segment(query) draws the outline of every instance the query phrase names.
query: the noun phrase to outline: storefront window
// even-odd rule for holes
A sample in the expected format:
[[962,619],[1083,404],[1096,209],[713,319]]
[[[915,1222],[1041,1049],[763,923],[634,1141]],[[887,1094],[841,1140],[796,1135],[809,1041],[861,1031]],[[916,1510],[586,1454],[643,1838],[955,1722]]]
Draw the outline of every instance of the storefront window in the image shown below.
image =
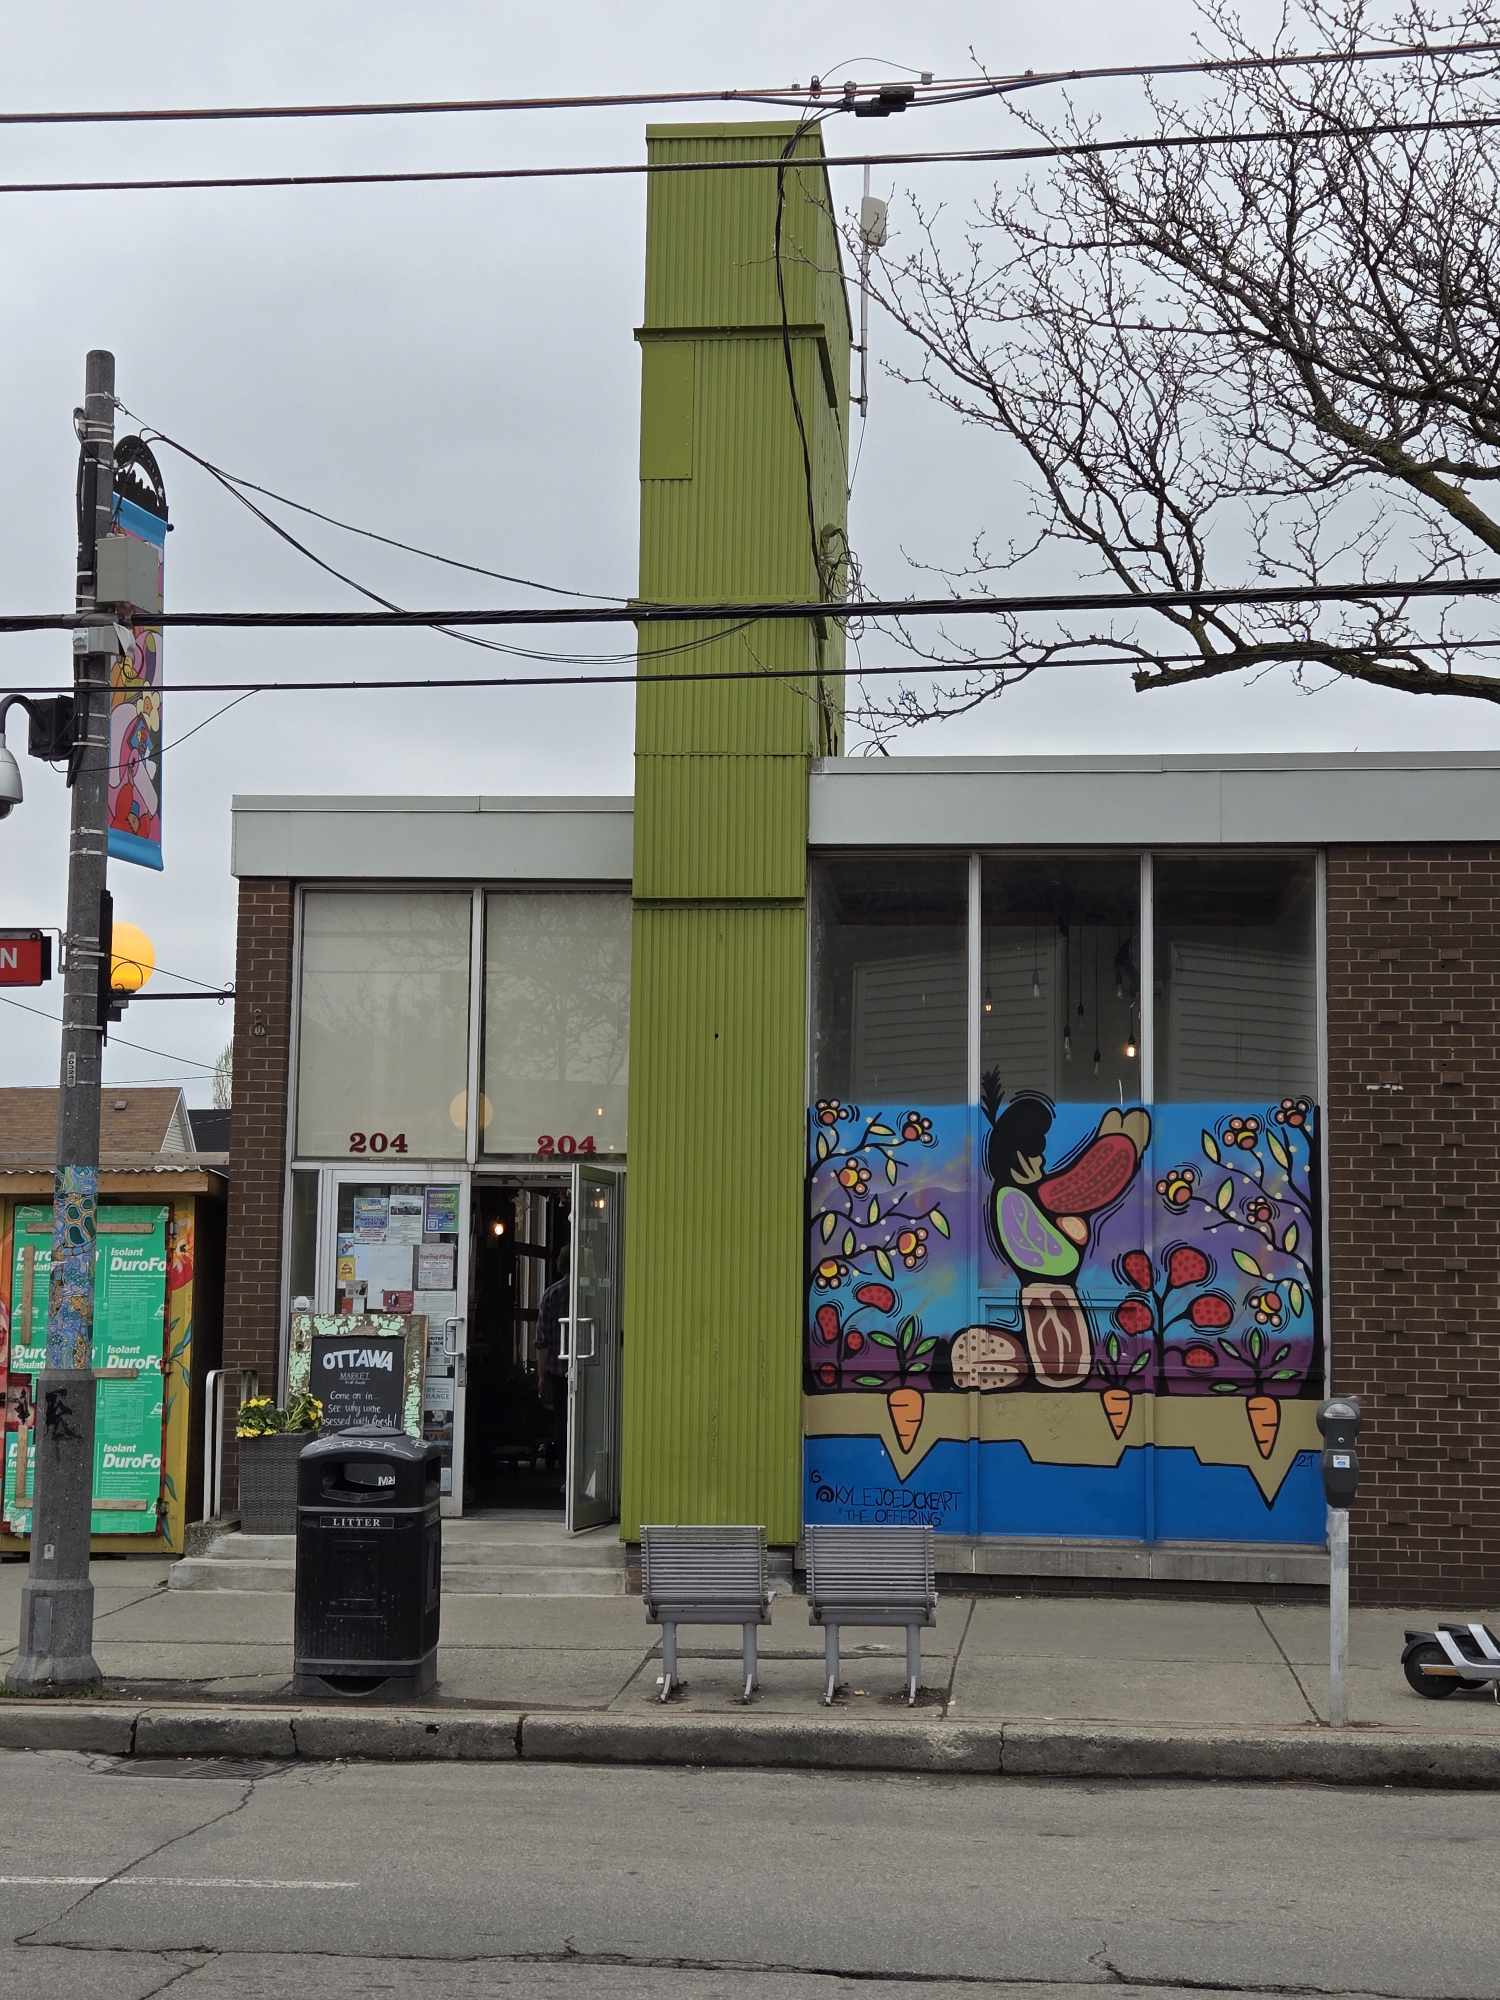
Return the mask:
[[1315,868],[1308,854],[1162,854],[1154,857],[1155,1096],[1159,1101],[1317,1099]]
[[291,1174],[291,1205],[288,1260],[288,1295],[291,1302],[301,1298],[315,1301],[317,1289],[316,1265],[319,1174],[317,1170],[298,1170]]
[[461,1157],[465,1149],[471,900],[468,896],[422,892],[360,893],[315,890],[304,897],[298,1072],[297,1150],[303,1157]]
[[914,1104],[963,1103],[967,1094],[967,859],[884,855],[821,862],[815,871],[814,1000],[815,1097],[887,1104],[899,1098]]
[[628,1059],[631,904],[621,893],[496,893],[486,898],[483,1095],[481,1101],[481,1147],[487,1153],[559,1157],[618,1154],[625,1150]]
[[1009,1097],[1022,1088],[1039,1091],[1056,1101],[1135,1100],[1140,1093],[1139,960],[1138,937],[1139,863],[1135,855],[1087,856],[1017,854],[982,860],[981,1066]]

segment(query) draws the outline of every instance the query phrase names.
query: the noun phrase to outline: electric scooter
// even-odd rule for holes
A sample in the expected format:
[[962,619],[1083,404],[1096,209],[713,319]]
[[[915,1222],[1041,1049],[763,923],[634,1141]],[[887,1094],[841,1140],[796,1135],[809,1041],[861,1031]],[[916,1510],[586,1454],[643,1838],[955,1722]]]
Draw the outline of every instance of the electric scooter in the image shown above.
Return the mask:
[[1409,1685],[1418,1694],[1429,1699],[1444,1699],[1463,1687],[1490,1687],[1500,1701],[1500,1645],[1489,1627],[1475,1622],[1443,1624],[1434,1632],[1407,1630],[1401,1664]]

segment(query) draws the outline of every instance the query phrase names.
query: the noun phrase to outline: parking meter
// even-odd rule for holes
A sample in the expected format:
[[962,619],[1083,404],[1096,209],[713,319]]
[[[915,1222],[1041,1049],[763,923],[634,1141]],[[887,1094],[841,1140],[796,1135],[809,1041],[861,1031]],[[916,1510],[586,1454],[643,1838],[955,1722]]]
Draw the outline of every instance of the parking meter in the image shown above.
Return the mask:
[[1325,1441],[1322,1457],[1322,1474],[1326,1502],[1332,1508],[1347,1509],[1355,1496],[1359,1471],[1357,1443],[1361,1422],[1360,1402],[1356,1396],[1331,1398],[1321,1405],[1317,1414],[1317,1425]]

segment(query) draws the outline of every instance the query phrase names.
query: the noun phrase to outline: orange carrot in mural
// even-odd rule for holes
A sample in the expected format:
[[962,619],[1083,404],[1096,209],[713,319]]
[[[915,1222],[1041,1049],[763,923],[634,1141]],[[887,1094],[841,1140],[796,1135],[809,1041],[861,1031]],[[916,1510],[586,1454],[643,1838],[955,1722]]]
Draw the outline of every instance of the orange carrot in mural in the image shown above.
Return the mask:
[[888,1391],[886,1401],[898,1442],[904,1453],[912,1450],[920,1430],[925,1406],[925,1397],[922,1391],[909,1386],[899,1386]]
[[1130,1389],[1120,1385],[1112,1385],[1100,1392],[1100,1401],[1113,1433],[1117,1440],[1121,1438],[1130,1421],[1133,1399]]
[[1265,1460],[1269,1459],[1274,1449],[1280,1422],[1280,1403],[1275,1397],[1257,1392],[1246,1399],[1247,1416],[1259,1455]]

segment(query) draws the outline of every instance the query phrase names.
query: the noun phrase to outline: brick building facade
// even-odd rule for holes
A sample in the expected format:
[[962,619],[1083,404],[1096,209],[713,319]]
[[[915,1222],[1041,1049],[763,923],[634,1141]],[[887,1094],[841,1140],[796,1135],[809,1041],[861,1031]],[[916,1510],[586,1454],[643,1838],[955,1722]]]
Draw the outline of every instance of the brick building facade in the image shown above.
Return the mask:
[[[256,1371],[264,1390],[276,1387],[284,1307],[283,1238],[292,1021],[295,894],[290,881],[249,879],[239,883],[233,1078],[232,1164],[226,1254],[223,1359],[227,1367]],[[238,1459],[231,1412],[225,1448],[226,1492],[234,1493]]]
[[1500,1592],[1500,1140],[1500,852],[1493,845],[1331,846],[1327,856],[1327,965],[1330,1296],[1337,1387],[1364,1401],[1363,1483],[1351,1526],[1352,1589],[1366,1603],[1484,1606]]
[[[1106,828],[1133,844],[1118,851],[1133,871],[1157,829],[1170,826],[1183,848],[1155,847],[1155,892],[1144,887],[1139,945],[1151,980],[1152,896],[1195,865],[1284,855],[1317,872],[1317,1090],[1326,1263],[1303,1241],[1319,1281],[1329,1386],[1364,1399],[1363,1483],[1352,1521],[1356,1600],[1480,1608],[1500,1582],[1500,1444],[1500,1315],[1493,1269],[1500,1189],[1497,1143],[1500,841],[1492,759],[1452,758],[1113,759],[1054,762],[824,761],[811,776],[811,868],[816,886],[830,856],[864,854],[896,884],[916,880],[955,843],[953,870],[973,869],[966,989],[977,1077],[991,1009],[987,904],[979,904],[980,867],[1006,870],[1029,856],[1042,795],[1091,844],[1053,857],[1064,873],[1103,853]],[[276,1381],[289,1294],[289,1167],[333,1197],[350,1172],[298,1149],[292,1100],[298,886],[357,881],[375,898],[411,879],[454,887],[504,878],[503,901],[568,875],[624,893],[630,802],[553,801],[543,848],[528,846],[538,802],[484,802],[475,837],[454,817],[468,802],[252,801],[235,808],[241,885],[235,1131],[225,1359]],[[1312,1410],[1325,1385],[1310,1374],[1281,1404],[1275,1480],[1239,1444],[1227,1455],[1280,1511],[1236,1501],[1246,1525],[1182,1529],[1165,1487],[1143,1517],[1106,1514],[1092,1533],[1064,1514],[1056,1531],[995,1532],[993,1515],[944,1523],[953,1568],[1030,1580],[1061,1576],[1313,1588],[1322,1570]],[[1159,1148],[1141,1170],[1167,1186],[1198,1107],[1174,1103],[1165,1015],[1137,1078]],[[1161,1454],[1209,1402],[1169,1398],[1150,1429],[1135,1428],[1092,1461],[1121,1478],[1139,1443]],[[384,1167],[385,1181],[447,1173],[479,1192],[503,1168],[473,1118],[451,1166]],[[947,1444],[932,1430],[903,1459],[899,1441],[882,1444],[898,1494],[935,1492]],[[1295,848],[1245,845],[1240,797],[1258,802],[1285,781],[1276,820]],[[1082,923],[1074,925],[1068,1014],[1098,1005]],[[1093,1424],[1109,1363],[1101,1375],[1068,1383],[1070,1415]],[[832,1456],[823,1403],[807,1399],[807,1466]],[[1083,1298],[1097,1357],[1117,1317],[1108,1298]],[[820,997],[811,991],[809,1096],[819,1100]],[[475,978],[495,975],[476,890]],[[945,1377],[930,1384],[924,1421],[959,1402]],[[1161,1013],[1167,947],[1157,907],[1154,990]],[[996,1336],[1011,1308],[989,1295],[976,1314]],[[1038,1367],[1031,1408],[1062,1406]],[[1071,1109],[1092,1129],[1099,1111],[1058,1101],[1059,1131]],[[332,1252],[331,1210],[323,1207],[319,1257]],[[1036,977],[1027,927],[1020,995]],[[1259,1257],[1289,1314],[1290,1284]],[[595,828],[604,805],[614,814],[607,853]],[[1401,844],[1370,839],[1385,824],[1411,833]],[[471,1094],[478,1094],[484,1053],[470,1049]],[[892,850],[889,829],[899,820],[912,844]],[[1494,838],[1455,842],[1452,832],[1485,830]],[[1019,1318],[1011,1344],[1027,1367]],[[1236,1276],[1221,1254],[1217,1288]],[[897,1259],[894,1290],[913,1286]],[[539,1170],[512,1152],[512,1173]],[[275,874],[294,854],[303,874]],[[1284,1503],[1300,1479],[1300,1513]],[[984,1398],[989,1412],[1023,1407]]]

